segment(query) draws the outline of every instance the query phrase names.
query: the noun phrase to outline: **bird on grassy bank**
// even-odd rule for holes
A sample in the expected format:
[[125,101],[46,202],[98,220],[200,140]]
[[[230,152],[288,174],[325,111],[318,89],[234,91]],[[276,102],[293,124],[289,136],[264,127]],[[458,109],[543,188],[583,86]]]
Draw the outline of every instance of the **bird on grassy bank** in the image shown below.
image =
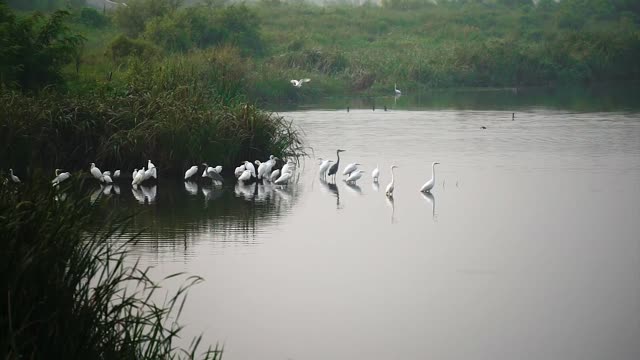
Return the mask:
[[308,78],[303,78],[305,79],[296,80],[294,79],[290,80],[290,82],[293,86],[298,88],[302,87],[303,84],[312,81]]
[[104,182],[104,177],[100,169],[95,166],[95,163],[91,163],[90,172],[94,177],[95,178],[101,182]]
[[395,83],[394,86],[394,92],[396,96],[400,96],[401,94],[401,89],[400,91],[397,87],[397,83]]
[[391,168],[392,178],[391,176],[391,181],[386,188],[385,193],[387,197],[393,197],[394,187],[394,168],[398,168],[397,167],[396,165],[392,165]]
[[328,173],[328,176],[333,176],[333,179],[335,183],[335,175],[337,172],[339,165],[340,159],[339,154],[340,152],[344,152],[347,150],[338,149],[336,152],[337,156],[337,160],[334,164],[330,166]]
[[426,193],[431,191],[433,188],[435,184],[435,165],[441,164],[438,162],[433,162],[432,165],[432,176],[430,180],[428,181],[421,187],[420,192]]
[[15,176],[12,168],[10,168],[10,177],[13,183],[21,183],[21,180],[16,175]]
[[63,172],[61,173],[62,170],[60,169],[55,169],[55,177],[51,182],[53,186],[57,186],[58,185],[62,182],[68,179],[71,175],[69,172]]
[[380,173],[378,165],[376,165],[376,167],[372,172],[372,181],[375,183],[377,183],[379,179],[379,175]]
[[358,166],[362,164],[356,163],[350,163],[345,167],[343,171],[343,175],[348,176],[355,171],[356,171]]

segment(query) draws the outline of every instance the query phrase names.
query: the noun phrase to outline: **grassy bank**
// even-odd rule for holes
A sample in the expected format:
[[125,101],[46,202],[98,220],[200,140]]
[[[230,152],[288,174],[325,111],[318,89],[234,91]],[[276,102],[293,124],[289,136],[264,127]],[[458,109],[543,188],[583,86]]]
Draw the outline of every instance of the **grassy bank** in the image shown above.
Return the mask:
[[202,349],[196,337],[189,348],[181,349],[174,345],[181,334],[181,327],[177,322],[184,302],[187,289],[201,281],[198,277],[187,278],[185,284],[163,302],[157,302],[157,298],[164,298],[158,285],[147,277],[147,270],[136,265],[126,265],[126,249],[132,239],[116,246],[110,239],[121,234],[122,226],[127,221],[112,214],[96,229],[88,199],[68,189],[82,187],[70,181],[65,190],[71,195],[63,197],[51,188],[48,182],[31,184],[29,188],[0,185],[0,296],[0,342],[6,359],[29,358],[96,359],[160,359],[195,358],[218,359],[222,352],[216,349]]

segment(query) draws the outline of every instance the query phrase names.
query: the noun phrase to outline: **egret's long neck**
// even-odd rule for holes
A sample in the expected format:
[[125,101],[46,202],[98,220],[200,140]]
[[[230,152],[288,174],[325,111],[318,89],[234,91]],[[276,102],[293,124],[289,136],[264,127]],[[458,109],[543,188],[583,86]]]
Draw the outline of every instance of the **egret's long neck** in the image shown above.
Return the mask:
[[57,169],[55,171],[55,176],[57,177],[59,175],[60,171],[61,170]]
[[392,177],[391,180],[391,184],[394,184],[394,168],[391,168]]
[[435,164],[433,164],[432,167],[432,180],[436,181],[435,180]]
[[337,153],[337,159],[336,164],[339,164],[340,159],[339,152],[338,150]]

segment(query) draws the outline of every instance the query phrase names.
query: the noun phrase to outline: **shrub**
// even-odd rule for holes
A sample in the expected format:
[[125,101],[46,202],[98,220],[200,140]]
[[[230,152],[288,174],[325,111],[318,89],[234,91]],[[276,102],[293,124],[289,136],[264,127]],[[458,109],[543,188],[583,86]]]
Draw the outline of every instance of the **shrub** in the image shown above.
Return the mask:
[[121,60],[128,57],[140,57],[148,60],[157,56],[160,51],[152,44],[143,40],[131,39],[126,36],[121,34],[112,41],[108,47],[107,54],[115,61]]

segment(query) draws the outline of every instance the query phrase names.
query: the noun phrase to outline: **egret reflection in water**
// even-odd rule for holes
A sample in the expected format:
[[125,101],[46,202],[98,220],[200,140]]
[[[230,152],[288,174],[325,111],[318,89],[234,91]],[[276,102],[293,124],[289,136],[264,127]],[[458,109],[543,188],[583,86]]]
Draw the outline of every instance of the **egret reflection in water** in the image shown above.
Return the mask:
[[425,193],[426,192],[421,192],[422,197],[431,205],[432,209],[432,219],[435,223],[436,220],[435,207],[435,198],[433,194],[429,192]]
[[388,206],[390,206],[391,210],[391,222],[393,225],[394,221],[394,217],[395,207],[394,202],[395,202],[394,198],[389,196],[385,196]]
[[336,196],[336,208],[338,209],[342,208],[340,206],[340,197],[339,190],[336,184],[331,182],[327,182],[327,181],[323,179],[319,179],[319,181],[323,188],[324,189],[330,193],[331,193]]
[[190,181],[185,181],[184,184],[184,188],[190,195],[197,196],[198,194],[198,185],[196,182]]

